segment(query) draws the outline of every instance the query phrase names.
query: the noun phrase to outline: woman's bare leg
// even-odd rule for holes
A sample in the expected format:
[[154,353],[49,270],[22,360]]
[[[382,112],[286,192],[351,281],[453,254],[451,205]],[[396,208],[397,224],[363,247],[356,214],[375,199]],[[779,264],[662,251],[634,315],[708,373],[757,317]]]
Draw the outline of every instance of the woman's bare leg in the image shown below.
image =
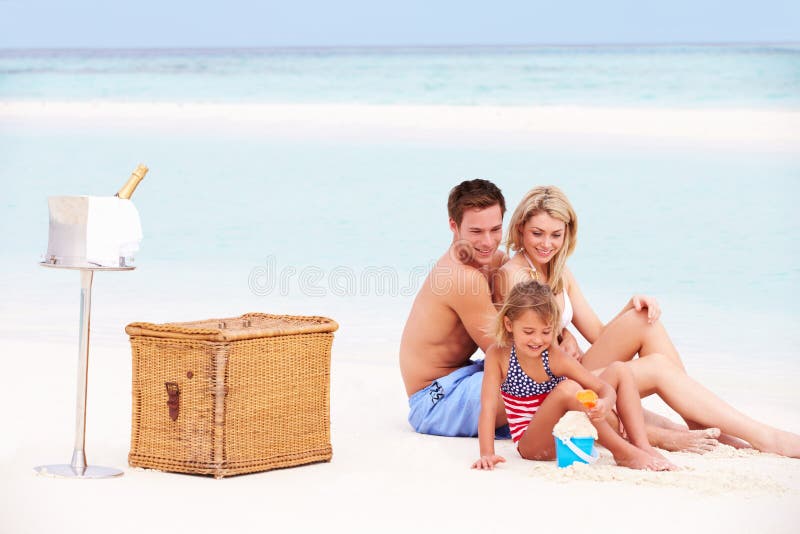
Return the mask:
[[668,356],[652,354],[646,358],[637,359],[628,363],[642,397],[656,393],[673,409],[686,420],[695,425],[718,428],[725,434],[745,440],[758,450],[793,457],[800,458],[800,435],[780,430],[755,420],[735,409],[689,376]]
[[[736,448],[753,448],[750,444],[743,440],[723,433],[717,428],[708,428],[701,424],[687,419],[684,427],[650,411],[645,410],[645,420],[648,426],[648,435],[652,445],[666,450],[692,452],[703,454],[712,450],[720,443],[732,446]],[[662,362],[650,361],[656,368],[666,363]],[[672,429],[681,429],[685,432],[673,432]],[[653,354],[653,358],[663,358],[658,354]],[[643,392],[642,398],[651,394]]]
[[585,353],[581,362],[586,367],[591,370],[605,367],[613,361],[629,361],[637,354],[641,357],[656,353],[670,357],[678,366],[683,367],[680,357],[665,328],[659,320],[652,324],[647,323],[647,311],[637,311],[632,309],[624,313],[610,322],[604,329],[599,337]]
[[[539,408],[518,444],[518,451],[523,458],[534,460],[550,460],[555,458],[555,445],[552,433],[553,428],[560,418],[569,410],[584,411],[575,394],[583,388],[573,380],[564,380],[549,394]],[[598,432],[598,441],[611,452],[618,465],[638,469],[664,470],[657,460],[644,451],[631,444],[618,435],[605,421],[592,421]]]

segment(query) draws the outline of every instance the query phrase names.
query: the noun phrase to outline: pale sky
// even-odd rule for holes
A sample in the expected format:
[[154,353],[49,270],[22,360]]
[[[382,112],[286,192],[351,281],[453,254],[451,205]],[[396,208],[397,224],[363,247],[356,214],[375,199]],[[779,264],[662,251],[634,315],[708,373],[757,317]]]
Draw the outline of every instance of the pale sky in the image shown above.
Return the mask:
[[183,0],[0,0],[0,48],[124,47],[386,46],[403,45],[660,43],[691,42],[800,42],[800,1],[796,0],[480,0],[287,0],[279,2],[268,0],[187,1]]

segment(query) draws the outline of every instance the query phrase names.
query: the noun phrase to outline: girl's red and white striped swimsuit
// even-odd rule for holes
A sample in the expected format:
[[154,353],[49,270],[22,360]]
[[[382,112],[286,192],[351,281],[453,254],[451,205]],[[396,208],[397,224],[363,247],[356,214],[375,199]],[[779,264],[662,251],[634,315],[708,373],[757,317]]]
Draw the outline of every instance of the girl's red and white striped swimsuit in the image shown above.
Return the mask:
[[550,378],[545,382],[537,382],[528,376],[522,369],[517,358],[515,347],[512,345],[508,371],[507,376],[500,389],[504,403],[513,442],[517,443],[521,438],[539,407],[547,396],[565,377],[555,377],[549,367],[549,359],[547,349],[541,353],[542,363],[545,371]]

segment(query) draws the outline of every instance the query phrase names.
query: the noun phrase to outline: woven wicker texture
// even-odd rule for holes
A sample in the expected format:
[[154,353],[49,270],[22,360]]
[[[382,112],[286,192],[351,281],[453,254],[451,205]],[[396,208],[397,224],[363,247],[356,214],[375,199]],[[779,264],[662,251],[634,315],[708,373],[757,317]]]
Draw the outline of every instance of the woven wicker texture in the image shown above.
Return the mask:
[[137,322],[127,325],[126,332],[131,336],[135,335],[215,341],[227,341],[284,335],[324,332],[333,332],[338,329],[338,324],[330,318],[311,316],[295,316],[249,313],[240,317],[223,319],[210,319],[201,321],[159,324]]
[[[125,329],[130,335],[133,357],[133,399],[130,465],[177,472],[214,475],[220,477],[331,460],[329,387],[330,381],[330,351],[337,323],[327,318],[247,314],[237,318],[160,325],[133,323]],[[171,419],[166,383],[178,384],[177,419]],[[209,341],[221,335],[230,338],[224,341]]]

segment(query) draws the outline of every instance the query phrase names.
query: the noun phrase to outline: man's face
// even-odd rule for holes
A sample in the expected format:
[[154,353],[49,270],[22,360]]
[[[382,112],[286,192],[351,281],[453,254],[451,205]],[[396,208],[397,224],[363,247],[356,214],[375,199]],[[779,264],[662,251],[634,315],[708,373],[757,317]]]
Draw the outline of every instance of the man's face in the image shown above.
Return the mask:
[[502,214],[500,206],[497,204],[484,209],[472,208],[465,211],[460,225],[456,228],[455,222],[451,219],[451,228],[454,232],[456,240],[464,240],[471,245],[473,254],[470,263],[483,266],[490,264],[502,238]]

